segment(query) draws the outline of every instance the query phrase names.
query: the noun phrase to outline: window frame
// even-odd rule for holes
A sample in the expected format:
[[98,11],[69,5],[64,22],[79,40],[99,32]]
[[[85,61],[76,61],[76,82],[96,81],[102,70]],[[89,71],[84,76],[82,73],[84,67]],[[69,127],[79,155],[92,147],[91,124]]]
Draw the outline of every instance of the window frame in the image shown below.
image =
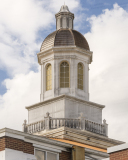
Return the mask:
[[[47,65],[46,63],[45,70],[45,83],[46,85],[45,90],[48,91],[52,90],[52,77],[53,79],[52,74],[52,65],[53,64],[49,63]],[[47,78],[47,68],[50,64],[51,66],[51,89],[47,89],[47,81],[48,83]]]
[[[59,67],[59,87],[63,89],[70,88],[70,65],[68,61],[66,60],[64,60],[60,62]],[[61,76],[60,77],[61,71],[61,64],[64,62],[68,63],[69,67],[69,87],[61,87],[61,80],[60,82]]]
[[[84,71],[84,66],[82,62],[79,62],[77,65],[77,88],[82,91],[84,91]],[[82,80],[83,82],[82,86],[83,88],[81,88],[83,89],[79,88],[79,86],[78,79],[79,81],[78,76],[79,76],[78,67],[79,64],[81,64],[83,68],[83,78]]]
[[44,160],[47,160],[47,152],[52,153],[57,155],[57,160],[59,160],[59,153],[58,152],[54,152],[49,150],[47,150],[40,148],[34,148],[34,157],[35,155],[36,150],[38,150],[44,152],[45,157]]

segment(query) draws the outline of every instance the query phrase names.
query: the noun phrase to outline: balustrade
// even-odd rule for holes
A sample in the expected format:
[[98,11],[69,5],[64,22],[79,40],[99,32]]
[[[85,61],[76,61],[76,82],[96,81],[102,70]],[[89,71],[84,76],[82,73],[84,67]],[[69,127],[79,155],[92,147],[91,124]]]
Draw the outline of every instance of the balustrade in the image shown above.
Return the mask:
[[27,125],[25,120],[23,126],[23,131],[26,132],[31,133],[29,134],[39,132],[44,130],[55,129],[62,127],[66,127],[80,130],[85,130],[99,134],[107,136],[107,131],[108,125],[107,125],[105,120],[104,119],[103,124],[99,124],[85,119],[86,118],[77,119],[61,118],[51,118],[47,112],[47,117],[44,117],[44,120],[34,123],[30,124]]

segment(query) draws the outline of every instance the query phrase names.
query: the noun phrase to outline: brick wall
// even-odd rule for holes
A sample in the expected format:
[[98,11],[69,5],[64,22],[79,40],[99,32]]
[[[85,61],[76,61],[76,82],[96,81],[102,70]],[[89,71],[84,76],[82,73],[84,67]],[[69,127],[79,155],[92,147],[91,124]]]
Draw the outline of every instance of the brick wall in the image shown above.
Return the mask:
[[59,155],[59,160],[72,160],[72,154],[73,153],[69,152],[62,151]]
[[8,137],[1,137],[0,140],[0,151],[5,150],[5,148],[11,149],[15,150],[22,151],[25,153],[32,154],[34,155],[34,148],[32,144],[32,143],[25,142],[22,140],[14,138]]
[[123,150],[119,151],[118,151],[110,154],[110,160],[128,160],[128,149]]
[[1,137],[3,138],[0,138],[0,151],[6,150],[5,149],[5,137]]

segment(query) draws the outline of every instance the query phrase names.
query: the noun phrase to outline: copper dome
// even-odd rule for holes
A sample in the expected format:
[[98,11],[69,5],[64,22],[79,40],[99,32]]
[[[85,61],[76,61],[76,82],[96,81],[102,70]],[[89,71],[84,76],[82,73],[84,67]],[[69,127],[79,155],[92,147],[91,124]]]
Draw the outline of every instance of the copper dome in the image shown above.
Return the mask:
[[67,29],[60,29],[58,30],[53,32],[46,37],[41,46],[41,47],[40,51],[44,51],[49,49],[53,47],[68,46],[75,46],[88,50],[90,50],[89,47],[88,43],[85,38],[82,34],[75,30]]

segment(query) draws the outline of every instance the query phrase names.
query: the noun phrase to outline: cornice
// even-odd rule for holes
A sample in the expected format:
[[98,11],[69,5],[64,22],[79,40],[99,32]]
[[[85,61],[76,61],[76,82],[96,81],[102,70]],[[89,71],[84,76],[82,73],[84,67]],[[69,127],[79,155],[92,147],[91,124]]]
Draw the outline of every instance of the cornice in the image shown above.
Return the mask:
[[66,99],[74,100],[75,101],[86,104],[87,105],[94,106],[92,107],[97,107],[102,109],[106,106],[98,104],[93,102],[87,101],[80,99],[78,99],[78,98],[67,95],[62,95],[57,97],[41,102],[40,102],[30,106],[26,106],[25,108],[29,110],[29,109],[33,109],[41,106],[49,103],[52,103],[59,100]]
[[86,148],[85,149],[85,156],[87,154],[91,154],[99,156],[102,156],[108,158],[109,156],[110,155],[104,152],[94,150]]
[[[60,132],[62,136],[62,132],[64,133],[63,135],[64,139],[65,139],[78,142],[81,143],[94,146],[97,147],[99,147],[105,149],[108,147],[118,145],[125,143],[124,142],[112,139],[102,135],[91,132],[84,130],[85,131],[78,130],[71,128],[66,127],[62,127],[57,129],[46,131],[48,132],[40,133],[40,135],[45,136],[51,138],[59,138],[59,132]],[[89,137],[89,141],[88,139]]]
[[66,147],[70,148],[73,146],[71,145],[63,142],[59,142],[55,140],[54,140],[44,137],[30,134],[15,130],[7,128],[2,128],[4,129],[0,129],[0,134],[3,133],[4,133],[4,136],[1,137],[7,137],[5,136],[14,138],[19,139],[21,139],[27,142],[28,142],[28,140],[32,143],[31,141],[33,141],[45,143],[55,145],[62,147]]
[[51,54],[56,53],[75,53],[73,52],[79,53],[83,55],[85,55],[89,57],[90,61],[89,63],[93,62],[92,61],[92,58],[93,52],[90,51],[79,47],[73,46],[68,46],[62,47],[64,46],[60,46],[58,47],[53,47],[50,49],[46,50],[43,52],[41,52],[37,53],[38,61],[39,64],[41,64],[41,59]]
[[69,17],[69,15],[73,17],[74,20],[74,14],[70,12],[57,12],[59,13],[55,14],[55,18],[57,18],[59,16],[68,15]]
[[128,143],[124,143],[124,144],[112,147],[111,147],[107,149],[107,153],[109,153],[109,154],[114,152],[118,152],[119,151],[128,149]]

